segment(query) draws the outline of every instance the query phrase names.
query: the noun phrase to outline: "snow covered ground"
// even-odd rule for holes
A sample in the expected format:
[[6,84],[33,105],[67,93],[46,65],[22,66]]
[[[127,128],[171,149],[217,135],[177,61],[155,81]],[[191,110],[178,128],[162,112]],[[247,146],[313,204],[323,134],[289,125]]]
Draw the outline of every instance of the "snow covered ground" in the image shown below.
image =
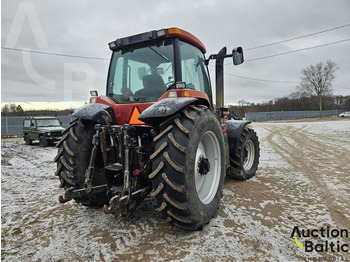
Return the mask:
[[295,225],[302,229],[319,229],[327,226],[331,229],[350,229],[350,119],[337,119],[332,121],[292,122],[269,122],[252,124],[259,137],[261,149],[259,169],[255,177],[247,181],[234,181],[227,179],[224,188],[224,194],[218,214],[202,231],[190,232],[172,227],[162,220],[154,209],[155,201],[149,196],[136,211],[134,219],[117,219],[113,216],[104,214],[102,208],[90,208],[71,202],[64,204],[58,203],[58,195],[63,193],[54,174],[56,166],[53,160],[57,152],[56,148],[41,148],[37,145],[33,146],[25,146],[21,139],[3,139],[1,153],[1,255],[3,261],[191,261],[319,261],[350,261],[350,236],[341,238],[305,237],[298,238],[299,244],[311,239],[315,243],[331,242],[348,245],[349,252],[305,252],[304,248],[297,246],[291,234]]

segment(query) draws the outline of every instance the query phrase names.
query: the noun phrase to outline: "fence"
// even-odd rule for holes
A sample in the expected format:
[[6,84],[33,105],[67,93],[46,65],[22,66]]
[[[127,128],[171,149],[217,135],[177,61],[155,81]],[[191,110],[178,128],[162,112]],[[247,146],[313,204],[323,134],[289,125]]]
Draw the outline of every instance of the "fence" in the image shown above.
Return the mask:
[[[246,120],[253,121],[281,120],[286,119],[308,118],[313,117],[319,117],[319,111],[283,111],[279,112],[258,112],[246,113],[245,116]],[[1,117],[1,136],[22,135],[22,128],[24,116],[20,116],[16,117]],[[322,111],[322,116],[336,116],[345,111],[346,110],[329,110],[325,111]],[[70,116],[57,116],[62,123],[62,127],[68,127],[71,120]]]
[[[16,117],[1,117],[1,136],[3,136],[22,135],[22,128],[24,116],[20,116]],[[58,116],[59,120],[62,122],[62,126],[65,128],[69,126],[69,123],[71,119],[71,117],[67,116]]]
[[[258,112],[246,113],[245,116],[246,120],[253,121],[259,121],[276,120],[291,119],[304,118],[319,117],[321,112],[317,111],[281,111],[279,112]],[[336,116],[345,111],[346,110],[325,110],[327,111],[322,111],[322,116]]]

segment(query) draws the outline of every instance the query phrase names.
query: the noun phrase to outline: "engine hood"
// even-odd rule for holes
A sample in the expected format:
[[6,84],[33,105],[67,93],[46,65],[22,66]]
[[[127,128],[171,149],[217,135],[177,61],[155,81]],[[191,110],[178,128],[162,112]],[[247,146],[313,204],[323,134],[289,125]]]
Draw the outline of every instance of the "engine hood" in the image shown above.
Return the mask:
[[62,127],[57,126],[53,127],[49,126],[51,127],[37,127],[37,130],[43,132],[60,132],[64,130],[64,128]]

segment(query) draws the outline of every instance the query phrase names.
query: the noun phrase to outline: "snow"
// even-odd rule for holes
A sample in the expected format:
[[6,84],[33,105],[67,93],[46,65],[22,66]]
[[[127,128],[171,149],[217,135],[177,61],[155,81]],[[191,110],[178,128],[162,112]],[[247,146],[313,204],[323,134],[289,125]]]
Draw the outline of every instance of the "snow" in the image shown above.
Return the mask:
[[[155,201],[149,196],[136,211],[132,219],[117,219],[110,215],[104,214],[101,208],[91,208],[82,206],[72,201],[64,204],[58,203],[58,196],[64,192],[58,187],[59,181],[54,175],[56,167],[53,161],[58,149],[52,147],[42,148],[37,145],[27,147],[20,139],[2,139],[1,193],[2,261],[9,261],[170,261],[301,261],[309,259],[350,259],[349,253],[306,253],[303,248],[298,247],[291,236],[292,229],[296,226],[303,228],[318,228],[329,225],[333,228],[350,230],[350,191],[349,187],[350,153],[350,120],[337,120],[331,121],[263,122],[251,124],[259,137],[261,147],[259,168],[256,176],[247,181],[233,181],[227,178],[223,190],[224,195],[218,213],[202,231],[190,232],[170,226],[154,211]],[[350,238],[338,240],[350,244]]]

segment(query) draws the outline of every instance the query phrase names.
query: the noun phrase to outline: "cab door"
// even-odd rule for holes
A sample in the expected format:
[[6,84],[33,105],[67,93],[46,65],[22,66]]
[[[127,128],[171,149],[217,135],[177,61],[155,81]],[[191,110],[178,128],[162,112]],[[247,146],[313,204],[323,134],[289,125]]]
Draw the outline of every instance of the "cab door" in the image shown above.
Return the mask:
[[31,120],[29,119],[24,119],[23,126],[23,132],[24,136],[25,134],[29,134],[31,131]]
[[30,139],[33,140],[38,140],[38,136],[37,125],[36,120],[32,119],[31,121],[31,125],[30,130],[31,130],[29,134]]

